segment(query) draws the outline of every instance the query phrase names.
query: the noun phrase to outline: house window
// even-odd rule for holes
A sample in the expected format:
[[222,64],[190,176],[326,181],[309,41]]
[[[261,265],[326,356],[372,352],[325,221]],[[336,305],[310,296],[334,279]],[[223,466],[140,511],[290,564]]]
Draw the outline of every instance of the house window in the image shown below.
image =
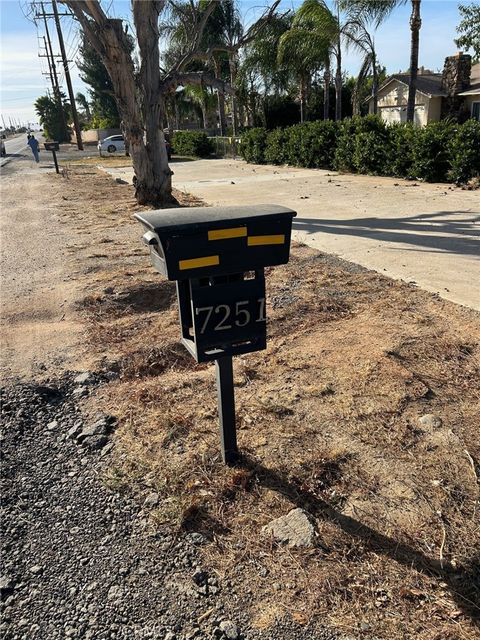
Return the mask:
[[476,121],[480,121],[480,102],[473,102],[472,105],[472,118],[478,120]]

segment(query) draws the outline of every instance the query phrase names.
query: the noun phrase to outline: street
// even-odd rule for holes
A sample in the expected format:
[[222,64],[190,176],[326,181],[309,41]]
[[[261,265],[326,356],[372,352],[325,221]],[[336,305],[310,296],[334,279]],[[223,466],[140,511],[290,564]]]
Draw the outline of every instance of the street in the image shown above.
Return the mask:
[[6,151],[6,157],[0,159],[0,167],[2,167],[6,164],[17,158],[27,154],[27,152],[31,153],[27,145],[27,139],[26,134],[21,134],[14,137],[10,138],[4,140]]

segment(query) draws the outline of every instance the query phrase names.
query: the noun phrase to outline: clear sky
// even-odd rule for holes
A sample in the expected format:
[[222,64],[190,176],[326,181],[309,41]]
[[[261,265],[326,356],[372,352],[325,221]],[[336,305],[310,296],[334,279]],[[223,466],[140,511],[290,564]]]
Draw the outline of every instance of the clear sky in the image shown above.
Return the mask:
[[[0,113],[8,126],[10,118],[23,122],[33,122],[37,120],[33,105],[37,97],[45,94],[49,83],[46,59],[37,57],[43,49],[44,26],[38,22],[38,28],[24,16],[30,12],[30,3],[25,0],[0,0],[0,36],[1,40],[0,59]],[[420,64],[435,71],[441,71],[445,56],[454,54],[457,50],[453,40],[456,34],[456,26],[460,21],[457,0],[422,0],[422,29],[420,39]],[[379,62],[387,67],[388,74],[408,69],[410,33],[409,28],[410,1],[392,13],[389,19],[382,24],[376,34]],[[62,26],[68,56],[71,61],[71,73],[75,93],[79,91],[86,93],[86,88],[80,81],[75,63],[78,52],[78,37],[75,23],[71,18],[62,17]],[[240,0],[240,7],[247,21],[254,19],[260,6],[269,5],[268,0]],[[110,15],[129,18],[129,0],[103,0],[104,7],[110,7]],[[357,75],[360,59],[352,52],[347,52],[344,57],[344,68],[351,75]],[[281,9],[295,8],[301,4],[301,0],[282,0]],[[54,53],[59,53],[53,20],[49,20],[49,27],[53,40]],[[65,86],[63,72],[59,61],[58,68],[63,86]],[[52,6],[45,0],[46,11]]]

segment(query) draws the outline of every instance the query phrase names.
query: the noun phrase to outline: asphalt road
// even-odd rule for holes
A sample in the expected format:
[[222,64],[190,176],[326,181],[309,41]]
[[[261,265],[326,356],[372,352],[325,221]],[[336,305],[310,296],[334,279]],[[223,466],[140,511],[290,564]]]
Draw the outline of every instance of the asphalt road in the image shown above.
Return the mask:
[[[26,134],[20,134],[20,135],[4,140],[5,144],[6,152],[6,157],[0,159],[0,166],[3,166],[8,163],[20,157],[24,156],[27,152],[31,153],[27,145],[27,139]],[[36,135],[37,139],[39,137]]]

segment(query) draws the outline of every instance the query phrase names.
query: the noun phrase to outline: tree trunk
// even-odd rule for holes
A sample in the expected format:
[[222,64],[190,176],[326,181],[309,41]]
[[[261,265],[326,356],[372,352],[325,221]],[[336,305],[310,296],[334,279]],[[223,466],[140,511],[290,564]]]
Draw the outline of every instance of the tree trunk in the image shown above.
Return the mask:
[[352,111],[354,116],[356,116],[360,115],[360,106],[359,102],[360,88],[358,81],[357,81],[354,88],[352,96]]
[[418,69],[419,43],[419,36],[421,25],[420,8],[421,0],[412,0],[412,11],[410,19],[411,37],[410,73],[410,78],[407,109],[407,122],[414,122],[416,94],[416,85]]
[[169,167],[163,128],[164,104],[160,74],[158,17],[163,4],[157,0],[149,2],[134,0],[132,6],[141,60],[139,75],[138,89],[143,94],[141,98],[143,121],[145,128],[145,145],[137,137],[137,149],[131,150],[134,169],[137,178],[136,187],[136,197],[139,204],[168,204],[176,201],[172,195],[172,172]]
[[330,71],[330,66],[329,61],[326,61],[325,69],[324,74],[324,115],[323,113],[324,120],[329,120],[329,113],[330,103],[329,99],[330,95],[329,88],[330,90],[330,78],[331,80]]
[[232,132],[233,136],[236,136],[238,131],[238,116],[237,101],[235,85],[236,75],[236,63],[234,58],[234,54],[229,54],[230,81],[232,88]]
[[243,100],[243,95],[238,101],[238,124],[239,128],[243,128],[245,125],[245,106]]
[[305,78],[301,76],[300,81],[300,122],[303,123],[306,119],[306,87]]
[[225,137],[226,133],[226,119],[225,100],[225,96],[223,92],[219,91],[218,90],[217,95],[219,115],[219,121],[220,135]]
[[[220,135],[225,137],[226,133],[226,121],[225,100],[225,96],[223,92],[217,90],[217,98],[219,119]],[[215,56],[213,60],[214,64],[214,73],[216,78],[221,80],[221,63]]]
[[125,127],[125,134],[130,143],[130,151],[135,174],[135,195],[140,204],[160,205],[175,202],[172,197],[171,172],[169,168],[165,141],[160,125],[163,121],[164,109],[160,77],[158,17],[165,5],[165,0],[151,0],[147,2],[132,0],[132,7],[141,63],[140,71],[136,72],[130,52],[130,47],[120,19],[107,19],[98,3],[89,3],[92,20],[88,19],[84,13],[83,3],[63,0],[70,8],[79,21],[90,42],[100,56],[111,78],[119,111]]
[[335,90],[336,94],[335,111],[335,120],[340,121],[342,118],[342,74],[341,67],[342,63],[341,56],[340,39],[338,40],[337,65],[335,79]]

